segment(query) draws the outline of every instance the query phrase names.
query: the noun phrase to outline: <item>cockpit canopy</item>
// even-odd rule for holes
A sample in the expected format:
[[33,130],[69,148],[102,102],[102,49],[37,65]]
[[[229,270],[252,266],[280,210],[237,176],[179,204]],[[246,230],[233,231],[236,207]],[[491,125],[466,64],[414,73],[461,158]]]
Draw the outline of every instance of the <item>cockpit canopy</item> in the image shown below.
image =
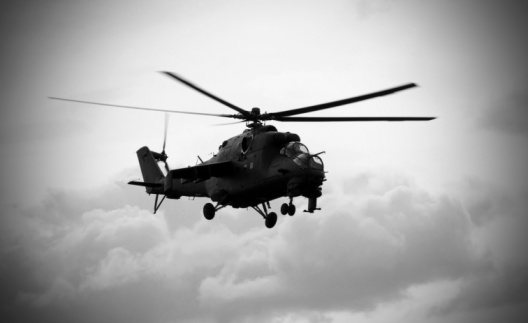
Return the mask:
[[309,154],[309,151],[307,147],[303,144],[299,142],[290,142],[282,148],[280,152],[281,154],[285,155],[290,158],[294,157],[297,155],[305,153],[305,154]]
[[311,156],[309,162],[310,169],[311,168],[319,170],[323,170],[324,169],[324,165],[322,159],[318,156]]
[[289,158],[292,158],[295,163],[302,168],[310,168],[318,170],[323,170],[324,167],[322,159],[319,157],[314,155],[310,155],[308,148],[303,144],[299,142],[294,141],[286,144],[279,152]]

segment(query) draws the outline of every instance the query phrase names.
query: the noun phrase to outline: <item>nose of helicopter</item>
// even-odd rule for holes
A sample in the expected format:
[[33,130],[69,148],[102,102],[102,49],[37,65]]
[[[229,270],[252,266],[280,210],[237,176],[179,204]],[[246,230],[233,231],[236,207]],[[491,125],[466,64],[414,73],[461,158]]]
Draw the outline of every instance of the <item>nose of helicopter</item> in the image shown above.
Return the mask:
[[324,167],[321,157],[307,153],[303,153],[296,156],[291,160],[292,162],[289,166],[289,172],[291,176],[288,182],[287,189],[289,196],[297,196],[301,195],[307,197],[311,197],[316,198],[321,196],[321,186],[325,179]]
[[297,167],[299,172],[296,174],[294,173],[292,177],[288,180],[287,187],[287,192],[288,196],[299,196],[301,195],[308,198],[317,198],[321,196],[321,186],[325,180],[324,171],[320,170],[311,169],[302,169],[302,170]]
[[323,172],[324,170],[324,165],[322,159],[317,155],[311,155],[308,153],[302,153],[298,155],[296,155],[293,159],[294,163],[302,169],[309,170],[319,171]]

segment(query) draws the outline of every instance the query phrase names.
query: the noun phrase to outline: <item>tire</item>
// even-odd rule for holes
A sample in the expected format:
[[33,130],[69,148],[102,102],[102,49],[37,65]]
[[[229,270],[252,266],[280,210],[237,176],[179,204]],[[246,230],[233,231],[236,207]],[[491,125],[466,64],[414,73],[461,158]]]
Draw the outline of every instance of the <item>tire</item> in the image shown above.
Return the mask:
[[277,221],[277,214],[273,212],[272,212],[268,214],[265,220],[265,223],[266,227],[270,229],[274,227]]
[[291,204],[287,206],[289,207],[288,208],[287,212],[289,216],[293,216],[295,214],[296,210],[296,209],[295,205]]
[[215,214],[215,207],[210,203],[206,203],[203,208],[203,212],[204,216],[207,220],[211,220],[214,218]]
[[288,204],[284,203],[281,206],[281,207],[280,211],[282,215],[284,215],[288,214],[289,207]]

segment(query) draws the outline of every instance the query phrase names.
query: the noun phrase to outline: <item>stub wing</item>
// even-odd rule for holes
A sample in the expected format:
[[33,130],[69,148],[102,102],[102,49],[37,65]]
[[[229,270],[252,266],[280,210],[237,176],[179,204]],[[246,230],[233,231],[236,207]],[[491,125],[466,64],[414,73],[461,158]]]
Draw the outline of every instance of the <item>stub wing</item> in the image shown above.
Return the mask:
[[204,181],[212,177],[225,177],[231,175],[233,167],[231,160],[222,162],[202,164],[195,166],[184,168],[170,170],[171,178],[179,178],[184,180],[187,182],[193,181],[194,182],[199,182]]

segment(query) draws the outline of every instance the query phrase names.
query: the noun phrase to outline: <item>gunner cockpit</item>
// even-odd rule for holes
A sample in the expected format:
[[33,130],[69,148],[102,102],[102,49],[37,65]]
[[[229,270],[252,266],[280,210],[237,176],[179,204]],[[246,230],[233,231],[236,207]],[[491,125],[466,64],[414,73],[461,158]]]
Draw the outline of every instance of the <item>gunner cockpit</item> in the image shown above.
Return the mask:
[[322,159],[316,155],[310,155],[308,148],[302,143],[293,141],[288,143],[283,147],[281,148],[280,153],[285,156],[292,159],[299,167],[304,168],[310,168],[318,170],[323,170],[324,167]]

